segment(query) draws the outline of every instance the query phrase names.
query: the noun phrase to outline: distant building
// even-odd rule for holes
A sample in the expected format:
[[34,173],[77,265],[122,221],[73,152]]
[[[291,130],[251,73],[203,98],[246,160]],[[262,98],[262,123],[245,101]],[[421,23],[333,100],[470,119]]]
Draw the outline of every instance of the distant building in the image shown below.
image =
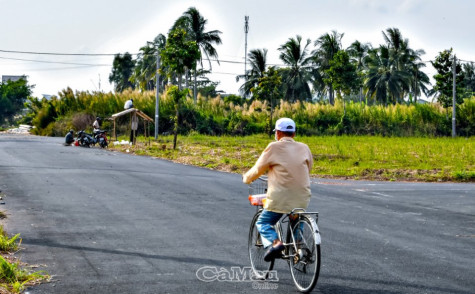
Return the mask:
[[17,81],[23,78],[24,79],[26,79],[26,76],[24,75],[20,76],[6,75],[2,75],[2,83],[6,83],[8,81]]

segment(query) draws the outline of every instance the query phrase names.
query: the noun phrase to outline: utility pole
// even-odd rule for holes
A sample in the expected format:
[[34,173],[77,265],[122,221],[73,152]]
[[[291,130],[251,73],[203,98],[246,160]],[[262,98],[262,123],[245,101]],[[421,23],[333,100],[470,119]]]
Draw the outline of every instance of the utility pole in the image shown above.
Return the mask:
[[156,71],[156,92],[155,111],[155,141],[158,137],[159,125],[159,89],[160,79],[159,75],[160,61],[160,51],[158,45],[156,47],[157,52]]
[[456,57],[454,53],[453,64],[453,101],[452,120],[452,137],[455,138],[456,136]]
[[101,81],[100,74],[98,74],[99,76],[98,85],[99,93],[101,90]]
[[245,34],[245,70],[244,75],[246,81],[247,79],[247,75],[246,77],[247,71],[247,37],[249,29],[248,20],[249,22],[249,16],[245,16],[245,24],[244,28]]

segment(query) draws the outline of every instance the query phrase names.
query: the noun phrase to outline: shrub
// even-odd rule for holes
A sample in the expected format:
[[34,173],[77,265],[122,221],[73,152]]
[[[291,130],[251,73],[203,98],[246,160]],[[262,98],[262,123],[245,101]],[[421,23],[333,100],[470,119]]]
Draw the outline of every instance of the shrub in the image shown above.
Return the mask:
[[[362,135],[401,136],[451,136],[451,118],[450,109],[446,110],[437,104],[395,105],[384,106],[378,105],[370,106],[355,102],[348,102],[344,108],[342,102],[337,100],[334,106],[322,103],[300,102],[291,103],[281,100],[274,109],[273,122],[279,117],[290,117],[296,121],[298,134],[308,135],[342,135],[347,134]],[[121,93],[83,92],[74,92],[69,88],[58,94],[60,98],[49,101],[32,101],[33,114],[28,114],[36,128],[35,134],[54,135],[63,135],[69,127],[76,130],[90,129],[95,117],[100,116],[104,118],[123,110],[123,103],[133,97],[135,106],[153,118],[155,114],[155,93],[151,91],[141,93],[137,91],[127,90]],[[202,134],[222,135],[220,134],[247,135],[268,132],[270,113],[268,103],[255,100],[247,100],[235,95],[212,98],[198,95],[196,105],[190,95],[180,104],[179,133],[186,134],[194,130]],[[473,136],[475,132],[475,96],[457,107],[457,131],[459,136]],[[174,101],[165,94],[161,94],[160,98],[159,133],[172,132],[175,113]],[[128,118],[117,120],[117,130],[123,131],[128,129]],[[103,120],[103,129],[112,130],[111,121]],[[151,134],[154,127],[152,123],[150,127]],[[56,125],[50,126],[55,121]]]

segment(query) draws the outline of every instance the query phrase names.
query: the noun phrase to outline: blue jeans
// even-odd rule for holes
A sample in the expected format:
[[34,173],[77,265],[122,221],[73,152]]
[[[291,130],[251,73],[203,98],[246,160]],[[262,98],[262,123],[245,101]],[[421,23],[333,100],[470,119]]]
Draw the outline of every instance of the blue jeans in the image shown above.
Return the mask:
[[274,227],[275,224],[279,221],[283,214],[270,211],[264,209],[258,219],[256,223],[257,230],[259,231],[264,248],[270,246],[275,239],[278,239],[278,235]]

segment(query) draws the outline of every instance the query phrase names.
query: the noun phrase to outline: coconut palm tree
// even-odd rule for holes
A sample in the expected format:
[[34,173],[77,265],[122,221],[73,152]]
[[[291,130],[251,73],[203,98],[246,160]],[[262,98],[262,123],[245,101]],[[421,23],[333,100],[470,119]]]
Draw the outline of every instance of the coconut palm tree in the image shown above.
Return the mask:
[[[330,62],[338,51],[341,50],[341,40],[344,34],[340,34],[336,31],[332,31],[331,33],[327,33],[321,36],[314,42],[314,46],[318,47],[312,52],[314,61],[319,69],[319,72],[322,77],[325,77],[325,72],[329,67]],[[334,106],[334,92],[333,87],[331,83],[327,84],[329,96],[330,103]]]
[[414,99],[414,103],[418,102],[417,101],[417,97],[424,93],[426,96],[429,95],[429,91],[428,86],[430,85],[430,81],[428,76],[421,70],[427,65],[422,61],[421,56],[426,53],[422,49],[416,50],[410,49],[408,45],[407,39],[403,44],[403,52],[402,57],[400,61],[401,65],[401,69],[406,71],[410,76],[410,87],[409,92],[413,93]]
[[[136,65],[133,73],[130,79],[137,87],[143,91],[146,90],[152,90],[155,88],[155,84],[154,79],[156,78],[157,70],[157,50],[161,50],[165,47],[166,41],[166,37],[160,33],[154,40],[153,42],[148,42],[145,46],[141,47],[136,59]],[[165,79],[161,79],[163,85],[165,83]]]
[[363,95],[363,85],[362,78],[364,75],[364,71],[366,66],[365,64],[365,60],[368,55],[368,51],[372,48],[370,43],[361,43],[360,41],[356,40],[347,48],[347,52],[351,58],[351,60],[356,67],[357,73],[358,73],[360,86],[359,93],[360,102],[362,101]]
[[473,96],[475,91],[475,66],[474,62],[469,62],[471,63],[467,63],[463,64],[463,77],[464,75],[463,85],[465,86],[466,90],[469,94]]
[[413,50],[409,45],[409,40],[403,37],[398,28],[388,28],[386,32],[382,32],[388,48],[390,56],[393,65],[397,71],[402,71],[406,72],[410,79],[409,83],[405,83],[401,84],[400,98],[398,96],[398,101],[403,102],[406,94],[413,93],[414,97],[414,101],[417,101],[417,96],[423,93],[428,94],[428,89],[427,87],[430,83],[429,78],[421,69],[426,66],[422,61],[421,56],[425,54],[424,50]]
[[397,69],[395,65],[396,60],[392,58],[389,47],[382,45],[377,49],[370,50],[369,56],[367,57],[366,61],[368,65],[368,71],[365,84],[369,96],[386,105],[389,102],[396,103],[405,89],[409,88],[410,82],[410,74],[406,71]]
[[387,46],[391,51],[391,56],[395,61],[396,66],[399,67],[399,60],[401,55],[404,54],[404,49],[408,49],[408,40],[403,38],[401,32],[396,28],[389,28],[385,31],[387,32],[382,32],[384,40],[386,41]]
[[[209,62],[210,69],[212,68],[211,63],[211,58],[215,58],[219,65],[218,54],[213,45],[218,45],[222,43],[220,36],[219,36],[222,32],[218,30],[214,30],[206,32],[205,27],[208,21],[203,17],[195,7],[191,7],[186,10],[181,17],[176,20],[171,30],[171,31],[177,28],[183,28],[187,33],[187,38],[190,40],[195,41],[201,52],[200,63],[203,68],[203,56],[206,56],[206,58]],[[194,98],[196,103],[196,77],[197,71],[193,68],[194,78]]]
[[268,49],[254,49],[249,52],[248,61],[250,65],[250,69],[248,69],[245,75],[240,75],[236,77],[236,80],[245,79],[244,83],[243,83],[239,89],[243,96],[247,97],[251,94],[251,90],[258,85],[259,79],[263,78],[266,70],[267,64],[267,55]]
[[290,38],[285,44],[281,45],[278,49],[281,53],[279,57],[288,68],[284,68],[282,72],[283,74],[283,81],[285,94],[285,98],[293,102],[297,100],[311,100],[311,94],[309,84],[312,80],[311,69],[312,71],[312,58],[309,54],[307,49],[311,42],[308,38],[303,46],[302,42],[302,37],[297,34],[296,38]]

